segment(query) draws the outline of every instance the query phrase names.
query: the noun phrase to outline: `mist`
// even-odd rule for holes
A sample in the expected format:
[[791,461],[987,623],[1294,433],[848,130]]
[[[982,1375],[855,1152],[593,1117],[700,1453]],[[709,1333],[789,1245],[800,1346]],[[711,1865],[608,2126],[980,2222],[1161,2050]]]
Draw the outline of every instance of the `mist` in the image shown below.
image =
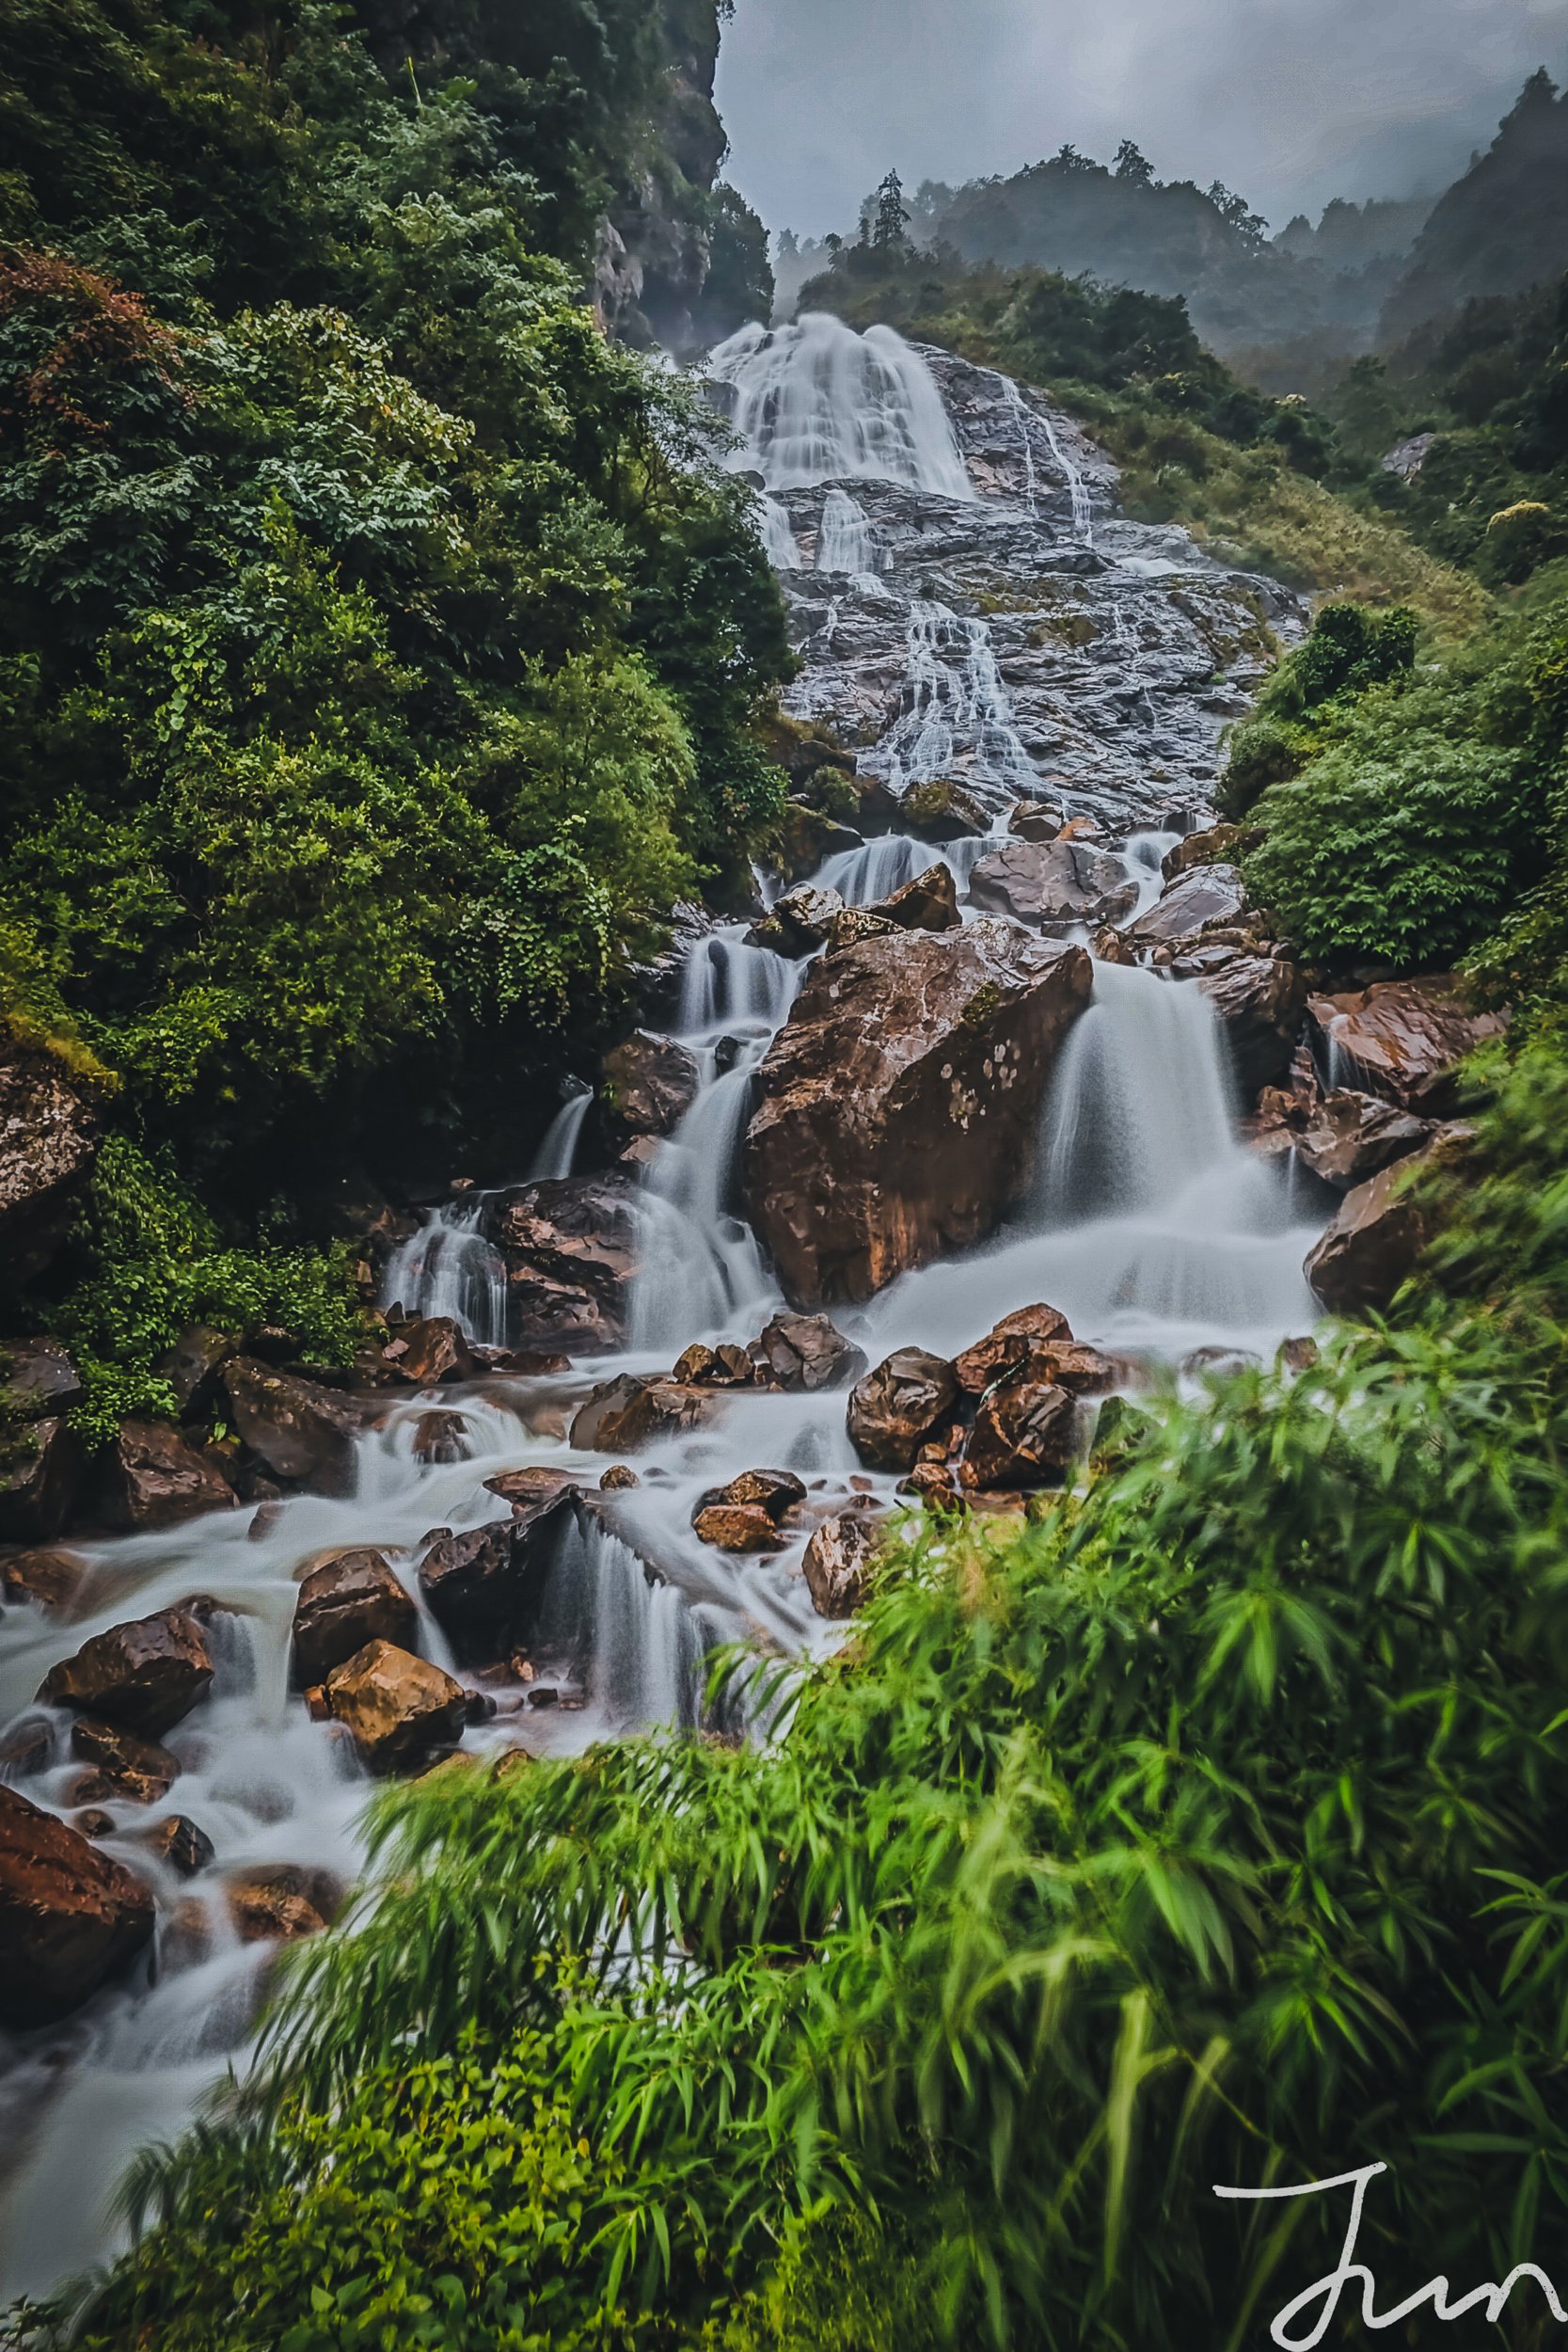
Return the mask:
[[719,99],[733,145],[728,175],[770,226],[813,234],[852,228],[860,199],[892,165],[911,183],[1011,172],[1069,143],[1105,161],[1124,136],[1141,145],[1162,179],[1225,180],[1280,227],[1296,211],[1314,213],[1332,198],[1434,194],[1461,172],[1538,65],[1568,73],[1568,0],[1101,0],[1090,9],[1074,0],[739,0],[721,49]]

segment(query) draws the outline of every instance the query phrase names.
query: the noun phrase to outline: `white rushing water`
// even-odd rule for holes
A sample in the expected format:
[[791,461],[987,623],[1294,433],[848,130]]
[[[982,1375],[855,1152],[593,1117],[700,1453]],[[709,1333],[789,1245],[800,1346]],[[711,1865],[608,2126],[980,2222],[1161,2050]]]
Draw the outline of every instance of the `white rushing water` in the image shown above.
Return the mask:
[[389,1259],[382,1282],[382,1306],[456,1320],[474,1342],[499,1347],[506,1344],[507,1281],[503,1261],[481,1231],[484,1196],[476,1193],[438,1206]]
[[900,796],[919,783],[960,775],[976,792],[1013,801],[1037,788],[1038,773],[1018,731],[1012,703],[999,671],[990,628],[983,618],[959,615],[939,601],[921,598],[911,606],[907,635],[907,672],[899,718],[863,766],[885,772],[890,787]]
[[571,1176],[575,1169],[584,1124],[593,1101],[592,1089],[579,1085],[556,1115],[545,1136],[529,1172],[529,1182],[562,1181]]
[[761,534],[768,562],[780,572],[800,568],[800,551],[792,531],[786,511],[777,500],[765,496],[761,501],[763,522]]
[[743,441],[735,464],[759,471],[770,492],[849,479],[890,481],[929,495],[967,501],[974,496],[938,389],[927,365],[894,329],[877,325],[861,336],[831,314],[812,313],[786,326],[770,329],[752,323],[714,350],[705,367],[710,382],[729,389],[735,398],[731,421]]
[[816,551],[816,570],[859,576],[875,573],[875,548],[869,520],[861,505],[844,490],[836,486],[829,488],[824,501]]

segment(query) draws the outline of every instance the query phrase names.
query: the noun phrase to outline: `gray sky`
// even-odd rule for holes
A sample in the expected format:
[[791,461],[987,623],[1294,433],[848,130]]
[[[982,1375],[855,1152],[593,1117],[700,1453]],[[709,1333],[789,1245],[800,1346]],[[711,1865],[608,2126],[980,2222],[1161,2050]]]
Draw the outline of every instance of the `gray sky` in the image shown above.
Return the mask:
[[1163,179],[1226,180],[1280,226],[1298,208],[1314,212],[1332,196],[1404,195],[1445,185],[1489,137],[1527,74],[1544,62],[1560,82],[1568,77],[1568,0],[738,0],[721,52],[719,101],[733,146],[727,173],[769,226],[816,234],[852,228],[860,197],[894,165],[909,183],[1010,172],[1069,142],[1107,162],[1122,135],[1136,139]]

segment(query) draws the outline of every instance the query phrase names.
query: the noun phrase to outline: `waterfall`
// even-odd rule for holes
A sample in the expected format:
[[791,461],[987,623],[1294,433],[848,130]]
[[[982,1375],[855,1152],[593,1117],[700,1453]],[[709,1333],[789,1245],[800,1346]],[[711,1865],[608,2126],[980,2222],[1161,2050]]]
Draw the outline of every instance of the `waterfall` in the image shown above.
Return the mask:
[[592,1089],[581,1085],[572,1094],[548,1127],[528,1174],[529,1183],[565,1179],[572,1175],[581,1133],[593,1099]]
[[470,1195],[434,1209],[424,1223],[389,1259],[381,1286],[381,1305],[422,1316],[453,1318],[473,1343],[499,1347],[506,1345],[507,1287],[504,1263],[480,1230],[484,1196]]
[[759,470],[770,491],[857,478],[888,480],[918,492],[968,501],[974,496],[936,383],[926,361],[891,328],[875,325],[863,337],[829,314],[809,313],[791,326],[769,330],[753,322],[715,349],[706,366],[710,379],[734,392],[732,421],[743,445],[733,457],[736,468]]
[[776,570],[788,571],[800,568],[800,554],[791,528],[788,516],[783,505],[771,497],[764,496],[761,501],[763,517],[762,537],[767,558]]
[[861,505],[843,489],[834,487],[827,491],[820,522],[816,563],[817,571],[854,575],[875,574],[875,552],[869,520]]
[[1091,498],[1080,469],[1061,445],[1049,411],[1037,411],[1053,458],[1065,479],[1069,492],[1074,532],[1091,548],[1094,543],[1094,516]]
[[982,788],[988,784],[1017,798],[1037,788],[1037,772],[1016,727],[1012,704],[999,672],[989,627],[982,618],[959,616],[939,602],[919,599],[911,605],[907,632],[907,673],[903,710],[875,755],[862,764],[884,768],[892,789],[901,795],[915,784],[954,774],[956,765],[969,771],[968,780]]
[[1020,1303],[1039,1298],[1059,1307],[1084,1340],[1172,1361],[1196,1346],[1217,1343],[1262,1354],[1316,1318],[1301,1264],[1317,1229],[1295,1222],[1276,1172],[1240,1144],[1233,1128],[1231,1086],[1218,1023],[1196,982],[1174,983],[1146,970],[1101,964],[1090,1009],[1069,1035],[1046,1107],[1039,1171],[1032,1200],[1001,1244],[976,1256],[907,1276],[873,1303],[868,1317],[878,1349],[913,1343],[951,1355]]
[[746,925],[734,923],[706,935],[692,948],[682,971],[676,1034],[687,1040],[714,1038],[731,1029],[760,1024],[771,1034],[784,1021],[800,983],[800,967],[788,959],[746,942]]
[[906,834],[886,834],[857,848],[838,852],[827,859],[815,879],[818,886],[836,890],[847,904],[867,905],[881,899],[945,858],[945,852]]

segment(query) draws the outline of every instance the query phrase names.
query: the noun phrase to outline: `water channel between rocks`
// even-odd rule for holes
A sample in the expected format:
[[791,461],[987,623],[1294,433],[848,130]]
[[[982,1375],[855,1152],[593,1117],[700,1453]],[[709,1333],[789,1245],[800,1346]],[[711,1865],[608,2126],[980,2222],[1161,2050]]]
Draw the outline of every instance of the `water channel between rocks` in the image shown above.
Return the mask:
[[[223,1892],[234,1876],[281,1864],[352,1878],[368,1784],[332,1726],[311,1721],[291,1678],[290,1636],[303,1563],[339,1547],[382,1550],[419,1608],[419,1648],[438,1665],[463,1672],[420,1595],[416,1570],[432,1530],[466,1531],[510,1515],[485,1479],[532,1463],[562,1468],[596,1488],[608,1457],[573,1451],[565,1435],[575,1405],[615,1373],[665,1371],[691,1342],[751,1342],[784,1302],[740,1204],[738,1165],[758,1069],[811,967],[754,944],[735,922],[689,945],[673,1027],[695,1056],[700,1087],[675,1131],[646,1155],[637,1200],[640,1254],[623,1354],[404,1396],[357,1440],[350,1491],[223,1513],[166,1533],[92,1545],[84,1602],[69,1624],[15,1608],[0,1623],[0,1721],[29,1717],[43,1675],[98,1631],[202,1594],[213,1601],[214,1689],[166,1739],[182,1770],[168,1804],[200,1823],[217,1858],[187,1882],[149,1863],[137,1807],[115,1804],[104,1847],[155,1883],[161,1919],[154,1959],[63,2025],[1,2045],[0,2287],[37,2294],[113,2248],[112,2191],[135,2150],[176,2132],[206,2088],[244,2058],[268,1945],[243,1942]],[[1289,637],[1301,618],[1282,590],[1224,570],[1176,532],[1136,526],[1118,513],[1112,470],[1068,420],[989,371],[817,319],[786,330],[746,329],[713,357],[712,375],[744,441],[736,460],[762,476],[758,520],[784,583],[803,666],[786,705],[801,722],[829,721],[894,803],[924,784],[956,782],[990,827],[940,844],[901,827],[828,849],[816,880],[864,907],[942,862],[965,897],[975,866],[1006,839],[1012,805],[1031,797],[1086,825],[1131,885],[1123,929],[1160,898],[1162,856],[1210,815],[1221,738],[1266,667],[1265,624]],[[1014,1310],[1044,1300],[1065,1312],[1078,1339],[1119,1357],[1177,1365],[1204,1348],[1265,1356],[1315,1319],[1301,1265],[1318,1228],[1295,1214],[1275,1170],[1237,1140],[1237,1095],[1219,1023],[1198,984],[1104,961],[1049,1085],[1032,1190],[984,1247],[906,1274],[834,1320],[873,1363],[901,1345],[953,1356]],[[864,1471],[847,1437],[845,1392],[734,1392],[720,1418],[638,1454],[639,1485],[563,1534],[540,1614],[541,1676],[465,1741],[563,1753],[612,1732],[698,1721],[709,1652],[747,1642],[762,1656],[819,1655],[842,1635],[815,1613],[800,1570],[805,1529],[775,1555],[731,1556],[698,1540],[690,1516],[704,1490],[758,1464],[794,1472],[813,1496],[894,1495],[895,1476]],[[388,1265],[385,1295],[413,1312],[454,1317],[477,1343],[508,1345],[507,1272],[475,1195],[436,1212]],[[594,1124],[586,1093],[564,1104],[529,1177],[579,1175]],[[80,1766],[69,1760],[62,1715],[54,1762],[24,1784],[34,1801],[69,1815]],[[430,1460],[420,1424],[434,1410],[461,1417],[462,1459]]]

